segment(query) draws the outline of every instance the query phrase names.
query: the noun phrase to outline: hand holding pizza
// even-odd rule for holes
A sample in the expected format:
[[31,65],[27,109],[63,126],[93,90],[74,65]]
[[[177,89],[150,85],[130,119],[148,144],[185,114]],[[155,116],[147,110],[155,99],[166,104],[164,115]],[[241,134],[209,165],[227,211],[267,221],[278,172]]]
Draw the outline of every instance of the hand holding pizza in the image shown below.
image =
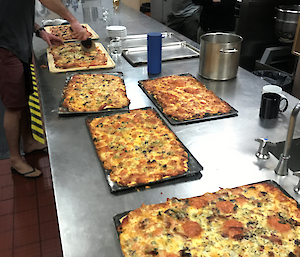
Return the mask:
[[63,45],[63,41],[60,38],[45,31],[44,30],[41,34],[40,32],[40,37],[45,41],[46,41],[49,47],[51,47],[53,45]]
[[57,14],[62,18],[70,22],[71,26],[72,27],[74,32],[74,36],[79,40],[86,40],[88,37],[88,35],[86,31],[85,31],[77,20],[74,16],[64,5],[60,0],[40,0],[41,3],[46,7]]

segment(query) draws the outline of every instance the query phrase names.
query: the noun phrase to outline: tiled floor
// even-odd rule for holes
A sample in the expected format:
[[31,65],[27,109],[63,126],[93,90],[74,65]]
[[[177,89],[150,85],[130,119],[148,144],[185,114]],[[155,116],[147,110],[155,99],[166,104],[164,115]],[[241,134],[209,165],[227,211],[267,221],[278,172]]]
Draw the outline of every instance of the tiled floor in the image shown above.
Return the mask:
[[44,153],[39,153],[30,155],[26,158],[27,162],[43,171],[43,176],[36,179],[27,179],[15,174],[11,174],[9,160],[0,160],[0,257],[59,257],[63,256],[61,246],[57,221],[55,202],[53,191],[51,174],[48,155]]

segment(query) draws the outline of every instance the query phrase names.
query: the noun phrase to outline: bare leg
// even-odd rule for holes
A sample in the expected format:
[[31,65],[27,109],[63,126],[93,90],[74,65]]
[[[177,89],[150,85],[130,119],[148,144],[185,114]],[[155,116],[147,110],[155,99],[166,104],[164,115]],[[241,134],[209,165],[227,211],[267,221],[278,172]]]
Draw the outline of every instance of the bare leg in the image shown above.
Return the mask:
[[[20,145],[21,126],[22,114],[24,113],[25,109],[8,109],[8,107],[5,111],[4,118],[4,127],[9,148],[10,152],[10,154],[11,166],[21,173],[26,173],[32,171],[33,169],[30,165],[26,163],[20,154],[19,143]],[[41,174],[41,171],[37,170],[27,176],[37,176]],[[28,140],[27,138],[25,141]]]

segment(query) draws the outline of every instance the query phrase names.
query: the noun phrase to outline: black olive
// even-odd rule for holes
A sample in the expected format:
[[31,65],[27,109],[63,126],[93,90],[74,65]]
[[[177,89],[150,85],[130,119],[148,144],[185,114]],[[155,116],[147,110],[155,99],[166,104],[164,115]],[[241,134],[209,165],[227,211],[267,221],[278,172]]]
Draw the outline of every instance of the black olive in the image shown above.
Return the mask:
[[146,254],[156,256],[154,255],[158,255],[158,251],[156,250],[148,250],[147,249]]
[[191,253],[188,253],[189,249],[188,248],[184,248],[186,249],[180,250],[180,257],[192,257]]
[[175,212],[173,210],[169,209],[167,210],[163,213],[170,215],[171,215]]

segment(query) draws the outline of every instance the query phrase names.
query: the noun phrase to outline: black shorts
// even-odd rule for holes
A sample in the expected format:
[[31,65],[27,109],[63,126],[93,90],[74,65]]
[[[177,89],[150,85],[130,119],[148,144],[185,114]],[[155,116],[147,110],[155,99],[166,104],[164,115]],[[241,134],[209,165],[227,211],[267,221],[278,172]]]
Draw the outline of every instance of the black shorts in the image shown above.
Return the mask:
[[4,48],[0,48],[0,95],[3,105],[7,108],[22,108],[28,106],[28,97],[31,92],[32,94],[32,86],[30,74],[30,68],[29,64],[24,63],[14,54],[8,50]]

